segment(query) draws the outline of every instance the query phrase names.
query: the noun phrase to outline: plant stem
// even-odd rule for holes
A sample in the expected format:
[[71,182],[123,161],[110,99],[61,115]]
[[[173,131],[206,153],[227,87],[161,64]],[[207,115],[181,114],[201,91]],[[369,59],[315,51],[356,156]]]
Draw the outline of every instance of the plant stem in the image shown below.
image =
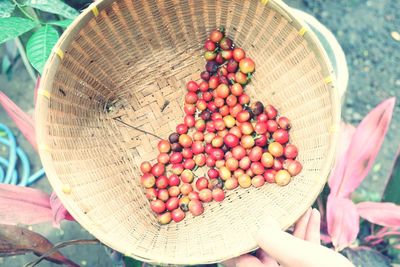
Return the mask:
[[137,127],[131,125],[123,121],[118,117],[112,119],[114,119],[114,120],[119,122],[131,128],[146,134],[148,134],[161,140],[163,139],[161,137],[156,135],[152,133],[141,129]]
[[59,243],[53,246],[53,248],[52,248],[45,253],[43,254],[37,259],[24,265],[24,267],[32,267],[36,266],[46,257],[57,251],[61,248],[77,244],[98,244],[101,242],[96,239],[89,239],[85,240],[72,240]]
[[32,17],[28,12],[26,12],[22,6],[23,5],[21,5],[15,0],[13,0],[14,3],[23,14],[28,18],[34,21],[38,21],[38,19],[36,15],[34,16],[37,18]]
[[34,70],[30,64],[28,59],[24,48],[19,38],[18,37],[14,39],[18,50],[21,56],[21,58],[26,69],[29,75],[32,79],[35,84],[37,78]]

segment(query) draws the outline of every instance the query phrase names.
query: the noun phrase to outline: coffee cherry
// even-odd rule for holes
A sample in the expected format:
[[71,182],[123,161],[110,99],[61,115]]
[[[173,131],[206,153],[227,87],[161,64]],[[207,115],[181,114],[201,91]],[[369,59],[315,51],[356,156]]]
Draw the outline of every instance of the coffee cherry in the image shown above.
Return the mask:
[[255,143],[254,138],[250,135],[243,135],[241,138],[241,144],[244,148],[248,149],[246,148],[251,148],[253,147]]
[[232,50],[222,50],[221,53],[222,58],[226,60],[230,60],[233,56]]
[[274,160],[273,156],[270,153],[266,152],[264,154],[263,152],[261,159],[261,163],[264,167],[269,168],[271,168],[273,166]]
[[159,177],[156,180],[156,187],[160,189],[164,189],[168,187],[169,182],[168,178],[165,176],[163,175]]
[[176,127],[176,132],[181,135],[182,134],[186,134],[188,131],[188,127],[184,124],[178,124]]
[[269,137],[269,133],[265,133],[267,134],[264,134],[255,138],[255,145],[258,146],[263,147],[267,145]]
[[231,133],[227,133],[229,134],[226,134],[223,140],[226,145],[231,148],[237,147],[239,143],[239,138],[233,134]]
[[281,117],[277,120],[277,122],[280,128],[285,129],[283,130],[287,130],[291,128],[291,125],[289,119],[286,117],[283,116]]
[[197,166],[201,167],[205,165],[206,163],[206,156],[203,154],[199,154],[195,156],[194,160]]
[[216,49],[216,45],[215,42],[214,42],[211,40],[207,40],[204,45],[204,48],[209,51],[214,51]]
[[233,51],[233,58],[236,62],[240,62],[244,57],[245,59],[245,51],[241,48],[235,48]]
[[226,189],[228,190],[232,190],[238,187],[238,179],[234,177],[230,177],[232,178],[227,179],[224,184]]
[[281,144],[277,142],[271,142],[268,147],[268,151],[271,155],[275,157],[279,157],[283,155],[283,148]]
[[157,192],[157,198],[162,201],[165,202],[170,198],[170,197],[169,193],[167,189],[159,189]]
[[191,200],[195,200],[193,199],[199,200],[199,196],[198,192],[193,191],[195,192],[191,192],[188,194],[188,198]]
[[162,163],[158,163],[154,165],[153,166],[151,170],[151,173],[155,176],[157,177],[163,175],[165,171],[165,165],[161,164]]
[[[217,71],[218,67],[218,63],[215,61],[207,61],[206,65],[205,66],[206,71],[210,73],[215,73]],[[208,87],[212,88],[211,86]],[[210,79],[211,81],[211,78]]]
[[255,68],[255,64],[253,60],[249,58],[242,58],[244,59],[240,60],[239,65],[240,71],[245,74],[254,72]]
[[280,170],[276,173],[275,178],[276,184],[280,186],[284,186],[288,184],[290,182],[291,178],[291,177],[288,171],[286,170]]
[[257,134],[262,135],[266,133],[268,129],[268,124],[265,122],[257,122],[254,127],[254,130]]
[[234,59],[230,59],[227,63],[227,71],[231,73],[235,73],[237,70],[239,65]]
[[222,39],[219,44],[221,48],[221,49],[226,50],[230,50],[233,44],[232,40],[230,38],[226,37],[222,38]]
[[181,175],[181,179],[183,183],[191,183],[193,181],[194,177],[193,172],[187,169],[185,169],[182,173]]
[[263,151],[261,147],[256,146],[254,147],[250,150],[250,151],[248,155],[249,159],[253,162],[260,161],[261,157],[262,157]]
[[184,160],[183,159],[182,153],[178,152],[173,152],[170,156],[170,163],[174,164],[179,163],[180,163]]
[[201,189],[203,190],[199,191],[199,199],[203,202],[208,202],[212,201],[212,191],[210,189],[206,188],[207,189]]
[[157,158],[158,163],[165,164],[163,165],[168,164],[169,160],[169,155],[166,153],[160,153],[157,157]]
[[189,104],[185,103],[184,108],[184,110],[185,114],[192,115],[194,115],[196,111],[196,106],[192,104]]
[[302,166],[300,162],[296,160],[292,160],[285,168],[289,173],[291,176],[295,176],[299,174],[301,172],[302,168]]
[[188,205],[188,208],[190,212],[193,216],[197,216],[201,215],[204,211],[204,209],[203,204],[198,200],[194,199],[190,201]]
[[250,168],[251,164],[251,159],[250,161],[249,157],[246,156],[242,158],[239,162],[239,166],[242,170],[246,170]]
[[239,164],[238,160],[232,157],[226,160],[225,165],[228,169],[228,170],[233,171],[235,171],[237,168],[238,170]]
[[191,92],[197,92],[199,87],[199,85],[194,81],[189,81],[186,85],[187,90]]
[[278,112],[277,111],[275,107],[271,105],[267,105],[266,107],[265,105],[265,112],[270,120],[274,120],[276,117]]
[[257,188],[258,187],[260,187],[264,185],[265,184],[265,180],[263,176],[261,175],[257,175],[253,177],[251,181],[252,185]]
[[276,121],[274,120],[269,120],[265,123],[267,123],[267,128],[268,132],[272,133],[278,130],[278,125]]
[[228,115],[224,117],[223,116],[223,120],[225,124],[225,125],[227,128],[231,128],[235,126],[236,121],[233,116],[229,115]]
[[206,71],[202,71],[204,72],[201,72],[200,76],[202,80],[203,79],[204,81],[208,81],[209,80],[211,75],[210,74],[210,73]]
[[251,186],[251,178],[250,176],[246,174],[243,174],[238,177],[238,181],[239,185],[243,188],[247,188]]
[[219,177],[224,181],[230,178],[231,176],[231,172],[227,167],[223,166],[222,165],[219,169]]
[[284,148],[284,153],[283,151],[284,156],[288,159],[294,159],[296,158],[298,154],[298,150],[296,146],[292,144],[287,144]]
[[156,213],[160,213],[164,212],[166,208],[164,202],[158,199],[156,200],[154,200],[150,202],[150,206],[152,210]]
[[150,200],[155,200],[157,197],[157,190],[154,188],[150,188],[146,189],[146,198]]
[[263,175],[266,182],[269,183],[275,183],[275,179],[276,173],[278,171],[271,169],[267,169],[266,171],[265,169],[264,175]]
[[277,142],[281,144],[284,144],[288,142],[289,140],[289,135],[287,131],[283,129],[278,129],[273,133],[272,138]]
[[172,211],[175,209],[177,209],[179,206],[179,198],[177,197],[172,197],[168,199],[165,204],[167,210]]
[[205,177],[201,177],[197,179],[196,183],[196,187],[198,191],[201,191],[203,189],[208,188],[208,183],[209,185],[208,179],[205,178]]
[[180,187],[180,191],[183,195],[187,195],[194,190],[193,189],[193,188],[191,184],[187,183],[183,183]]
[[170,197],[175,197],[179,196],[180,192],[180,188],[177,186],[172,186],[168,189],[168,193]]
[[223,190],[219,188],[216,188],[212,190],[212,197],[214,201],[220,202],[224,200],[225,196],[225,194]]
[[178,186],[180,183],[180,177],[179,179],[178,175],[173,174],[169,176],[168,181],[168,185],[171,186]]
[[[189,210],[188,205],[190,201],[190,200],[189,196],[182,196],[184,197],[180,198],[179,203],[179,208],[180,208],[185,212],[187,212]],[[193,193],[192,191],[191,193]]]
[[197,94],[193,92],[188,92],[185,96],[185,103],[190,104],[195,104],[197,102],[198,98]]
[[170,223],[172,219],[171,217],[171,213],[170,212],[166,212],[162,214],[159,214],[157,217],[158,222],[162,225],[165,225]]
[[178,208],[179,209],[176,209],[171,212],[171,216],[172,220],[176,221],[174,222],[179,222],[183,220],[185,218],[185,214],[182,210]]
[[250,120],[250,114],[247,110],[243,110],[239,112],[236,117],[237,121],[241,123],[245,122]]
[[235,73],[235,81],[240,84],[243,85],[247,84],[247,75],[242,72],[239,71]]
[[151,171],[152,165],[151,166],[150,162],[146,161],[144,162],[142,162],[140,166],[140,169],[143,174],[149,173]]
[[264,166],[259,162],[252,162],[251,165],[250,170],[251,168],[252,173],[256,175],[260,175],[264,173]]
[[179,138],[179,143],[181,146],[186,148],[191,147],[191,146],[193,142],[192,138],[189,135],[185,134],[181,134]]
[[250,107],[252,111],[253,114],[257,116],[263,113],[264,111],[264,105],[259,101],[257,101],[253,103],[252,104]]

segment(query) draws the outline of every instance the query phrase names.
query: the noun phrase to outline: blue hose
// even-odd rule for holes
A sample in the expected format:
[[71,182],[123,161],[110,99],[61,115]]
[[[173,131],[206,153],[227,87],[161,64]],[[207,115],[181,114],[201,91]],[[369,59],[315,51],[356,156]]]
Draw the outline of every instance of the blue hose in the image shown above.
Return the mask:
[[[0,143],[8,147],[8,160],[0,156],[0,183],[4,183],[17,185],[24,186],[28,186],[34,183],[44,176],[44,170],[42,169],[31,175],[31,171],[30,164],[29,160],[26,154],[21,148],[17,146],[15,137],[7,126],[3,124],[0,124],[0,129],[6,134],[7,138],[0,137]],[[20,168],[22,174],[18,173]],[[20,166],[17,165],[19,162]]]

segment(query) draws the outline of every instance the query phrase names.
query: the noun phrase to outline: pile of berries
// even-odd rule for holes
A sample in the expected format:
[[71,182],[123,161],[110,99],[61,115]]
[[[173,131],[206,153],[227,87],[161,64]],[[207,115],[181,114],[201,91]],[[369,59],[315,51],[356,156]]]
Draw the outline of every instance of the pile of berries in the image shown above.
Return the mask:
[[[271,105],[265,105],[258,101],[250,103],[250,97],[243,91],[255,69],[255,62],[247,56],[242,48],[234,47],[233,41],[225,35],[222,29],[213,30],[204,45],[206,51],[204,56],[207,61],[204,71],[200,74],[202,82],[189,81],[186,86],[187,90],[184,107],[185,116],[182,123],[176,126],[176,132],[172,133],[167,140],[159,140],[157,163],[143,162],[140,167],[142,172],[141,183],[146,189],[146,196],[150,201],[151,209],[158,214],[158,223],[167,224],[172,220],[179,222],[185,218],[185,212],[189,211],[194,216],[201,215],[204,211],[203,203],[214,201],[223,201],[225,197],[225,190],[232,190],[238,187],[247,188],[251,186],[260,187],[267,183],[275,183],[281,186],[287,185],[291,181],[291,177],[298,175],[302,169],[301,163],[296,160],[298,153],[297,147],[289,142],[290,121],[287,117],[279,116],[276,108]],[[198,167],[208,166],[207,176],[197,177],[195,173]]]

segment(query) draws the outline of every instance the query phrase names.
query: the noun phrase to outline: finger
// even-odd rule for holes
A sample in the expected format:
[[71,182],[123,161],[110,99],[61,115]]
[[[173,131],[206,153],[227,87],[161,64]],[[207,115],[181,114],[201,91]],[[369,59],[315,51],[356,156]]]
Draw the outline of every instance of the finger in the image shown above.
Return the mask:
[[305,239],[306,231],[307,231],[307,227],[312,211],[312,210],[310,207],[301,217],[297,222],[296,221],[295,228],[293,234],[295,236],[301,239]]
[[308,223],[306,232],[305,236],[305,240],[316,244],[320,244],[320,230],[321,216],[318,210],[317,209],[313,209]]
[[223,262],[223,265],[227,267],[241,267],[250,266],[259,267],[263,267],[263,265],[259,259],[255,257],[248,254],[246,254]]
[[257,242],[261,249],[262,249],[283,266],[314,266],[335,267],[339,266],[343,267],[348,266],[352,266],[347,259],[335,252],[327,248],[295,237],[281,230],[278,224],[275,220],[269,219],[265,221],[265,226],[258,233],[257,238]]
[[277,262],[272,258],[264,251],[262,249],[258,249],[256,253],[257,258],[265,265],[263,266],[270,267],[275,267],[279,266]]

